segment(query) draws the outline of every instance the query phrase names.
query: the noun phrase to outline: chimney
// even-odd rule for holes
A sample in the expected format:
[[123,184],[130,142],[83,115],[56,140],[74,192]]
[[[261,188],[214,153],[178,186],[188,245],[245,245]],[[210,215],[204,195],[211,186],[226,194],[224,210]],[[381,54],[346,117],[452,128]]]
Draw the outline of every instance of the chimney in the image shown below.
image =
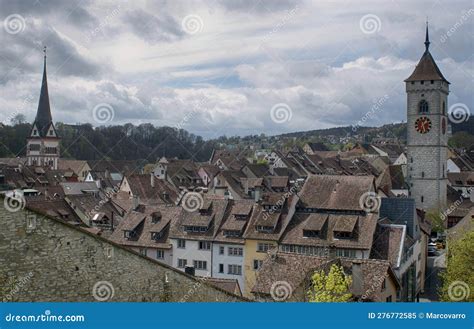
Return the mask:
[[185,273],[193,276],[195,275],[195,268],[192,266],[186,266],[185,269]]
[[152,188],[156,187],[155,186],[155,177],[153,173],[150,174],[151,178],[150,177],[151,181],[150,183]]
[[352,263],[352,292],[355,296],[359,297],[363,295],[364,294],[363,287],[363,279],[362,266],[362,262],[359,260],[353,260]]

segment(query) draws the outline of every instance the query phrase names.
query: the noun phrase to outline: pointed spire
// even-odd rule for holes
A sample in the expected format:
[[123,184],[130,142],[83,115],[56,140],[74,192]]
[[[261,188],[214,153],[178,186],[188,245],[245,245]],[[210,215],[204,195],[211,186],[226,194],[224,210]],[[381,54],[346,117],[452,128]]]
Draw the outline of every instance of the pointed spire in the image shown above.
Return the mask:
[[426,23],[426,30],[425,43],[424,41],[425,47],[425,51],[427,52],[429,51],[429,47],[430,43],[429,39],[428,22],[427,20]]
[[37,112],[35,120],[35,123],[41,136],[47,133],[46,132],[52,122],[52,118],[49,99],[48,86],[47,82],[46,59],[46,47],[43,48],[44,56],[44,65],[42,83],[39,101]]

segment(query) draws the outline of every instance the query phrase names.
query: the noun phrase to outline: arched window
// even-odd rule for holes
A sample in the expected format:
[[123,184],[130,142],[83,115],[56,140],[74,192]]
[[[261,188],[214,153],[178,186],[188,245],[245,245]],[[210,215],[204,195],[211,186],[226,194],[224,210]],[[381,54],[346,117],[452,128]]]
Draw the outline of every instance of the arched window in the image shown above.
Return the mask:
[[442,109],[442,114],[445,115],[446,113],[446,105],[444,101],[443,100]]
[[428,104],[426,100],[421,100],[419,104],[419,113],[428,113],[429,111]]

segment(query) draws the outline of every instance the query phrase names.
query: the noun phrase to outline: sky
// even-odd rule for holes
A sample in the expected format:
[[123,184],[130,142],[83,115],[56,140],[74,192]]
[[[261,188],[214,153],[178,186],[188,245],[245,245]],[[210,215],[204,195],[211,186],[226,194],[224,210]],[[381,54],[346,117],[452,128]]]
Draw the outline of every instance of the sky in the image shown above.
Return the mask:
[[379,126],[383,124],[406,121],[406,99],[404,81],[410,74],[424,52],[425,22],[428,17],[431,44],[430,50],[443,74],[451,84],[448,108],[457,107],[474,113],[474,3],[468,0],[436,1],[394,1],[224,0],[125,1],[61,0],[0,0],[0,41],[0,121],[6,123],[19,112],[32,122],[36,114],[43,67],[43,47],[47,46],[47,72],[53,120],[71,124],[90,123],[95,126],[131,123],[182,128],[206,138],[264,133],[268,135],[350,125]]

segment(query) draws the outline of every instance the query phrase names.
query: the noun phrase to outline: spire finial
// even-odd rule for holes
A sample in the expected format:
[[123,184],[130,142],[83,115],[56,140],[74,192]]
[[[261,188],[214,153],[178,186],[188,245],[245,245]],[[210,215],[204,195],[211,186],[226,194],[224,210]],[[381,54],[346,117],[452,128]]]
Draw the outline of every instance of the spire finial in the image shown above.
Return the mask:
[[428,22],[428,18],[426,21],[426,31],[425,42],[425,46],[426,50],[424,51],[428,52],[430,43],[429,39]]

